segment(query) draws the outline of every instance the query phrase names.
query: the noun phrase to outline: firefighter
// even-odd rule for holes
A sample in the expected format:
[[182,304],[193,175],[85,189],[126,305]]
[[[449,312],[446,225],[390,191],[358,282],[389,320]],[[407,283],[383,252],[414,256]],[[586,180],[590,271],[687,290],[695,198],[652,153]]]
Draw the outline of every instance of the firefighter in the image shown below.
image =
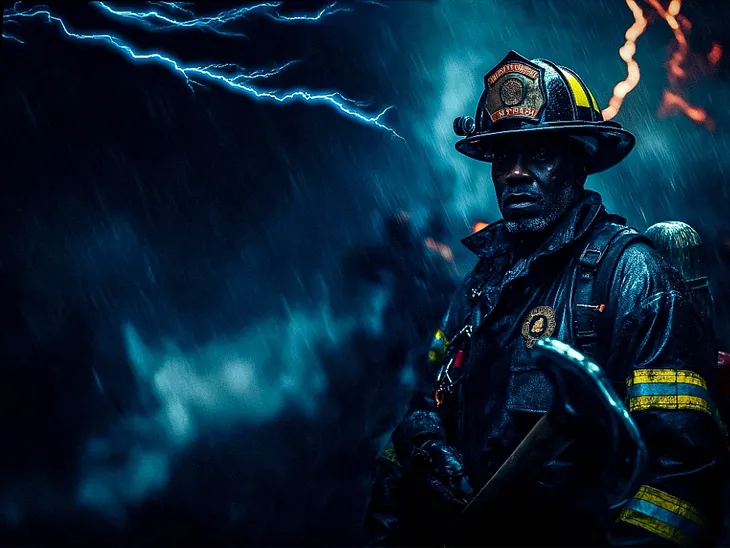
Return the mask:
[[[381,455],[366,521],[370,545],[624,545],[700,544],[711,542],[720,527],[725,441],[714,403],[717,395],[711,374],[716,358],[707,323],[697,311],[681,275],[658,254],[648,239],[627,226],[625,219],[607,212],[598,194],[585,189],[586,176],[614,167],[631,152],[636,139],[616,122],[604,121],[594,96],[574,71],[541,58],[530,60],[512,51],[486,75],[475,118],[461,117],[454,122],[458,152],[490,165],[502,219],[462,240],[479,260],[456,292],[427,354],[432,376],[415,394],[410,408]],[[551,405],[555,389],[531,357],[537,340],[553,337],[583,352],[598,364],[624,400],[649,450],[649,465],[634,496],[616,509],[607,504],[610,488],[601,479],[618,464],[605,442],[606,434],[592,417],[583,417],[573,443],[558,457],[546,463],[536,481],[522,482],[470,520],[455,521],[472,496],[492,476]],[[436,373],[445,365],[454,368],[446,381]]]

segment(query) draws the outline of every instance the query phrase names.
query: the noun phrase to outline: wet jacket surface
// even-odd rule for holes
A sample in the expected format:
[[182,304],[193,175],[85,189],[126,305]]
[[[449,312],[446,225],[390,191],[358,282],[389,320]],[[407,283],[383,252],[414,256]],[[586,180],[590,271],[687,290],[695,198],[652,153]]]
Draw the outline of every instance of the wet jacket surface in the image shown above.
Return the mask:
[[[681,276],[647,244],[637,240],[623,249],[608,279],[605,307],[596,319],[600,345],[600,364],[619,395],[623,396],[648,448],[650,462],[637,494],[624,507],[610,512],[605,505],[601,474],[611,464],[600,428],[588,425],[579,433],[578,442],[545,469],[537,482],[515,486],[496,507],[486,508],[466,529],[460,542],[475,545],[646,545],[699,544],[711,541],[722,518],[722,487],[726,472],[726,442],[712,402],[716,395],[711,372],[717,357],[704,322],[693,305]],[[445,439],[463,453],[467,476],[477,491],[492,475],[551,405],[553,387],[531,358],[532,333],[556,338],[576,348],[574,291],[581,253],[600,231],[624,221],[606,213],[598,194],[586,191],[585,199],[561,221],[546,240],[529,252],[519,252],[501,221],[464,240],[480,261],[456,293],[432,345],[430,379],[434,380],[441,352],[463,326],[468,312],[476,323],[465,365],[470,375],[463,381],[460,420],[453,420],[455,406],[448,400],[436,408],[432,383],[425,383],[380,459],[366,523],[372,545],[427,545],[437,538],[444,520],[419,491],[419,480],[406,465],[414,439]],[[476,284],[482,287],[478,298],[469,295]]]

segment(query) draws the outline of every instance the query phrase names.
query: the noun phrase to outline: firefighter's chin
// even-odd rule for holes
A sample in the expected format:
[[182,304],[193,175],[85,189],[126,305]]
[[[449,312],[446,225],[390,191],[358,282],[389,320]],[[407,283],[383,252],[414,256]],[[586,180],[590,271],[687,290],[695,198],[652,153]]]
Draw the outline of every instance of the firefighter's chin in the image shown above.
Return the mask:
[[545,217],[526,217],[528,218],[505,219],[505,225],[507,229],[511,234],[530,233],[534,233],[541,232],[547,229],[551,225]]
[[506,228],[511,234],[532,233],[539,233],[547,230],[557,222],[568,209],[562,202],[558,202],[554,207],[546,207],[543,205],[539,208],[515,208],[508,206],[503,209],[502,213]]

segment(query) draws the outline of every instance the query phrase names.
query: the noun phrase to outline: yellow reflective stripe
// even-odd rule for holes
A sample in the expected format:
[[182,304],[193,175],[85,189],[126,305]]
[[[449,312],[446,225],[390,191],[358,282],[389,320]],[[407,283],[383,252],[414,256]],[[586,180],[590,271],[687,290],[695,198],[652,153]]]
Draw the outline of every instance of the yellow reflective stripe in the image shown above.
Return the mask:
[[705,520],[702,516],[701,512],[691,504],[677,497],[658,489],[648,485],[642,485],[634,497],[635,499],[644,500],[680,516],[693,522],[700,526],[704,526]]
[[648,383],[664,383],[671,382],[692,384],[703,388],[707,391],[707,385],[702,376],[694,372],[685,370],[663,369],[638,369],[633,371],[632,376],[627,381],[627,387],[637,384]]
[[622,511],[618,520],[640,527],[660,537],[676,543],[685,545],[692,544],[699,537],[706,522],[700,512],[691,504],[665,492],[647,485],[643,485]]
[[712,405],[704,399],[696,396],[678,395],[666,396],[640,396],[629,399],[629,410],[630,412],[654,409],[669,410],[695,410],[705,412],[714,416],[714,409]]
[[596,112],[601,112],[597,102],[594,96],[590,90],[586,88],[587,90],[593,107]]
[[440,329],[438,330],[437,330],[434,336],[435,339],[443,341],[444,350],[448,344],[448,340],[444,332]]
[[576,106],[581,107],[591,107],[591,104],[585,91],[576,76],[566,69],[560,68],[560,70],[568,82]]
[[448,345],[448,340],[444,332],[440,329],[436,331],[436,332],[428,354],[428,358],[429,362],[436,362],[442,359],[445,351]]
[[632,372],[632,376],[627,379],[627,404],[630,412],[655,409],[666,410],[697,410],[715,417],[716,409],[710,399],[705,380],[697,373],[685,370],[663,369],[640,369]]
[[631,524],[646,530],[660,537],[680,545],[692,545],[692,538],[679,529],[650,516],[638,512],[631,509],[623,509],[618,519],[621,521]]

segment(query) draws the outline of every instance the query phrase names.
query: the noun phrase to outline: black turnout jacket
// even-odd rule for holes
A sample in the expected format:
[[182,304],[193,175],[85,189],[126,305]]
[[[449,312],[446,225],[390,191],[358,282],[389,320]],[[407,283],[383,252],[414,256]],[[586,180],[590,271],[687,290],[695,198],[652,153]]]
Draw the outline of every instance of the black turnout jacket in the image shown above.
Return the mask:
[[[592,353],[636,421],[649,452],[649,464],[636,494],[623,507],[611,510],[605,504],[605,471],[614,465],[602,442],[606,433],[588,423],[580,433],[579,442],[549,464],[536,481],[516,486],[496,504],[483,510],[459,542],[475,545],[628,545],[632,546],[711,543],[722,519],[722,489],[726,474],[727,449],[724,428],[713,404],[716,398],[712,372],[717,353],[680,274],[664,261],[648,242],[637,238],[620,250],[607,275],[605,302],[592,303],[598,337]],[[581,350],[584,346],[576,334],[576,284],[581,274],[579,259],[601,231],[622,228],[625,220],[607,213],[598,194],[586,190],[585,199],[564,218],[545,241],[526,252],[515,245],[502,222],[498,222],[462,241],[479,258],[478,264],[457,291],[429,349],[429,371],[408,412],[377,461],[373,492],[365,521],[369,545],[429,545],[438,540],[444,519],[420,489],[421,478],[407,466],[414,440],[439,439],[454,445],[462,454],[471,485],[478,489],[498,468],[550,406],[554,388],[531,358],[531,347],[538,338],[551,336]],[[435,405],[433,381],[444,354],[468,317],[475,326],[464,362],[468,375],[462,384],[457,421],[448,395],[440,407]]]

